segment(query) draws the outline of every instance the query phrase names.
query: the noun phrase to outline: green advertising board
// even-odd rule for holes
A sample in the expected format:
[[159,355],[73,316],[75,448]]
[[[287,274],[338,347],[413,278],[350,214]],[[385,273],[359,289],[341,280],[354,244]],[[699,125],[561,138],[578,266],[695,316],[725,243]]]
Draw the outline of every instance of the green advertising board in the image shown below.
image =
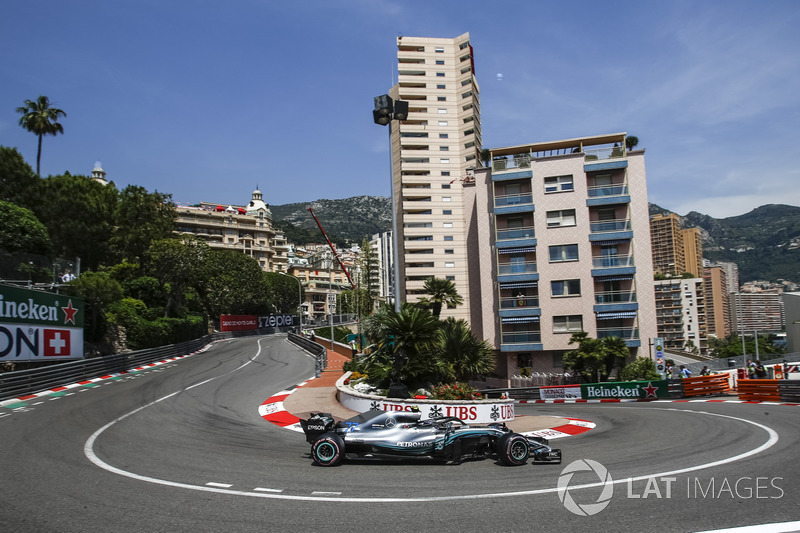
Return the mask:
[[0,285],[0,361],[46,361],[83,358],[83,331],[85,308],[83,299],[76,297],[36,290],[25,289],[7,285]]
[[584,384],[581,385],[581,395],[583,399],[646,399],[665,398],[669,397],[668,388],[668,382],[665,380],[647,381],[611,382],[606,383]]

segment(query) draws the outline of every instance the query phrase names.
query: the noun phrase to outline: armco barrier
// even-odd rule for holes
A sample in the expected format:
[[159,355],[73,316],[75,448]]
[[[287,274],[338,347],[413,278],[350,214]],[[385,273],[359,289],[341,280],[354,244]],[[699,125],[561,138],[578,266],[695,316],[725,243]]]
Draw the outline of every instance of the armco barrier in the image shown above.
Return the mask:
[[213,341],[236,337],[275,333],[280,328],[268,328],[257,330],[216,333],[192,340],[171,345],[131,352],[78,360],[32,369],[16,371],[0,374],[0,400],[22,396],[62,385],[120,372],[165,359],[182,356],[196,352]]
[[688,397],[707,395],[718,395],[730,391],[729,379],[727,374],[712,374],[712,375],[692,377],[682,379],[683,391],[683,396]]
[[785,402],[800,403],[800,381],[796,380],[784,380],[779,382],[779,389],[781,400]]
[[738,381],[738,394],[740,400],[751,401],[781,401],[781,397],[780,393],[778,380],[762,379],[743,379]]

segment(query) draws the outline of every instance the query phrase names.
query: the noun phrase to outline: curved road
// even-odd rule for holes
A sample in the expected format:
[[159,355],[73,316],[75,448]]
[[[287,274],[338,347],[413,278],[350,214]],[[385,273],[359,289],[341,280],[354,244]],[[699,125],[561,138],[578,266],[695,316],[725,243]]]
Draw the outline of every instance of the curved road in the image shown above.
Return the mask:
[[517,414],[558,415],[592,420],[598,426],[585,434],[552,442],[564,450],[565,464],[508,468],[487,459],[449,466],[420,461],[407,463],[346,463],[337,469],[312,466],[303,436],[263,421],[257,407],[272,395],[313,376],[313,360],[280,336],[241,338],[217,343],[205,352],[135,374],[69,390],[67,394],[42,397],[19,409],[0,408],[0,522],[4,532],[215,531],[257,531],[353,529],[357,531],[464,531],[489,530],[693,531],[800,520],[800,463],[797,446],[800,429],[800,407],[698,402],[517,405]]

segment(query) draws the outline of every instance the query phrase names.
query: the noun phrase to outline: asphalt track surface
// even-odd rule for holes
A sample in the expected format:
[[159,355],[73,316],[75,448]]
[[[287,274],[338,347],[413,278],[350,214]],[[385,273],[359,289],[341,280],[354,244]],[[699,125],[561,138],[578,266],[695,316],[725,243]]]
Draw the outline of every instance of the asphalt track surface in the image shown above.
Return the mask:
[[[347,462],[336,469],[313,466],[303,435],[265,422],[257,408],[266,398],[313,376],[313,360],[281,336],[242,338],[216,343],[205,352],[142,371],[0,409],[0,526],[3,532],[222,531],[595,531],[697,531],[800,520],[800,460],[798,453],[800,406],[716,403],[518,404],[517,414],[565,416],[592,420],[598,427],[584,434],[554,441],[564,452],[564,464],[504,467],[492,459],[449,465],[428,462]],[[596,469],[567,473],[567,467],[577,460]]]

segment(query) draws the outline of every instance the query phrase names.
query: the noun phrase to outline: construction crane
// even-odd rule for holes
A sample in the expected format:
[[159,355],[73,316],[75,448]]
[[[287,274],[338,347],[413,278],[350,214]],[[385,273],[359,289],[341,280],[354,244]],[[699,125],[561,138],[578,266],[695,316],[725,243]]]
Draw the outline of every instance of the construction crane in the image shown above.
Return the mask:
[[357,288],[344,264],[338,254],[334,246],[314,212],[311,206],[306,208],[308,210],[318,226],[322,234],[325,238],[334,256],[338,262],[345,274],[353,290],[357,290]]

